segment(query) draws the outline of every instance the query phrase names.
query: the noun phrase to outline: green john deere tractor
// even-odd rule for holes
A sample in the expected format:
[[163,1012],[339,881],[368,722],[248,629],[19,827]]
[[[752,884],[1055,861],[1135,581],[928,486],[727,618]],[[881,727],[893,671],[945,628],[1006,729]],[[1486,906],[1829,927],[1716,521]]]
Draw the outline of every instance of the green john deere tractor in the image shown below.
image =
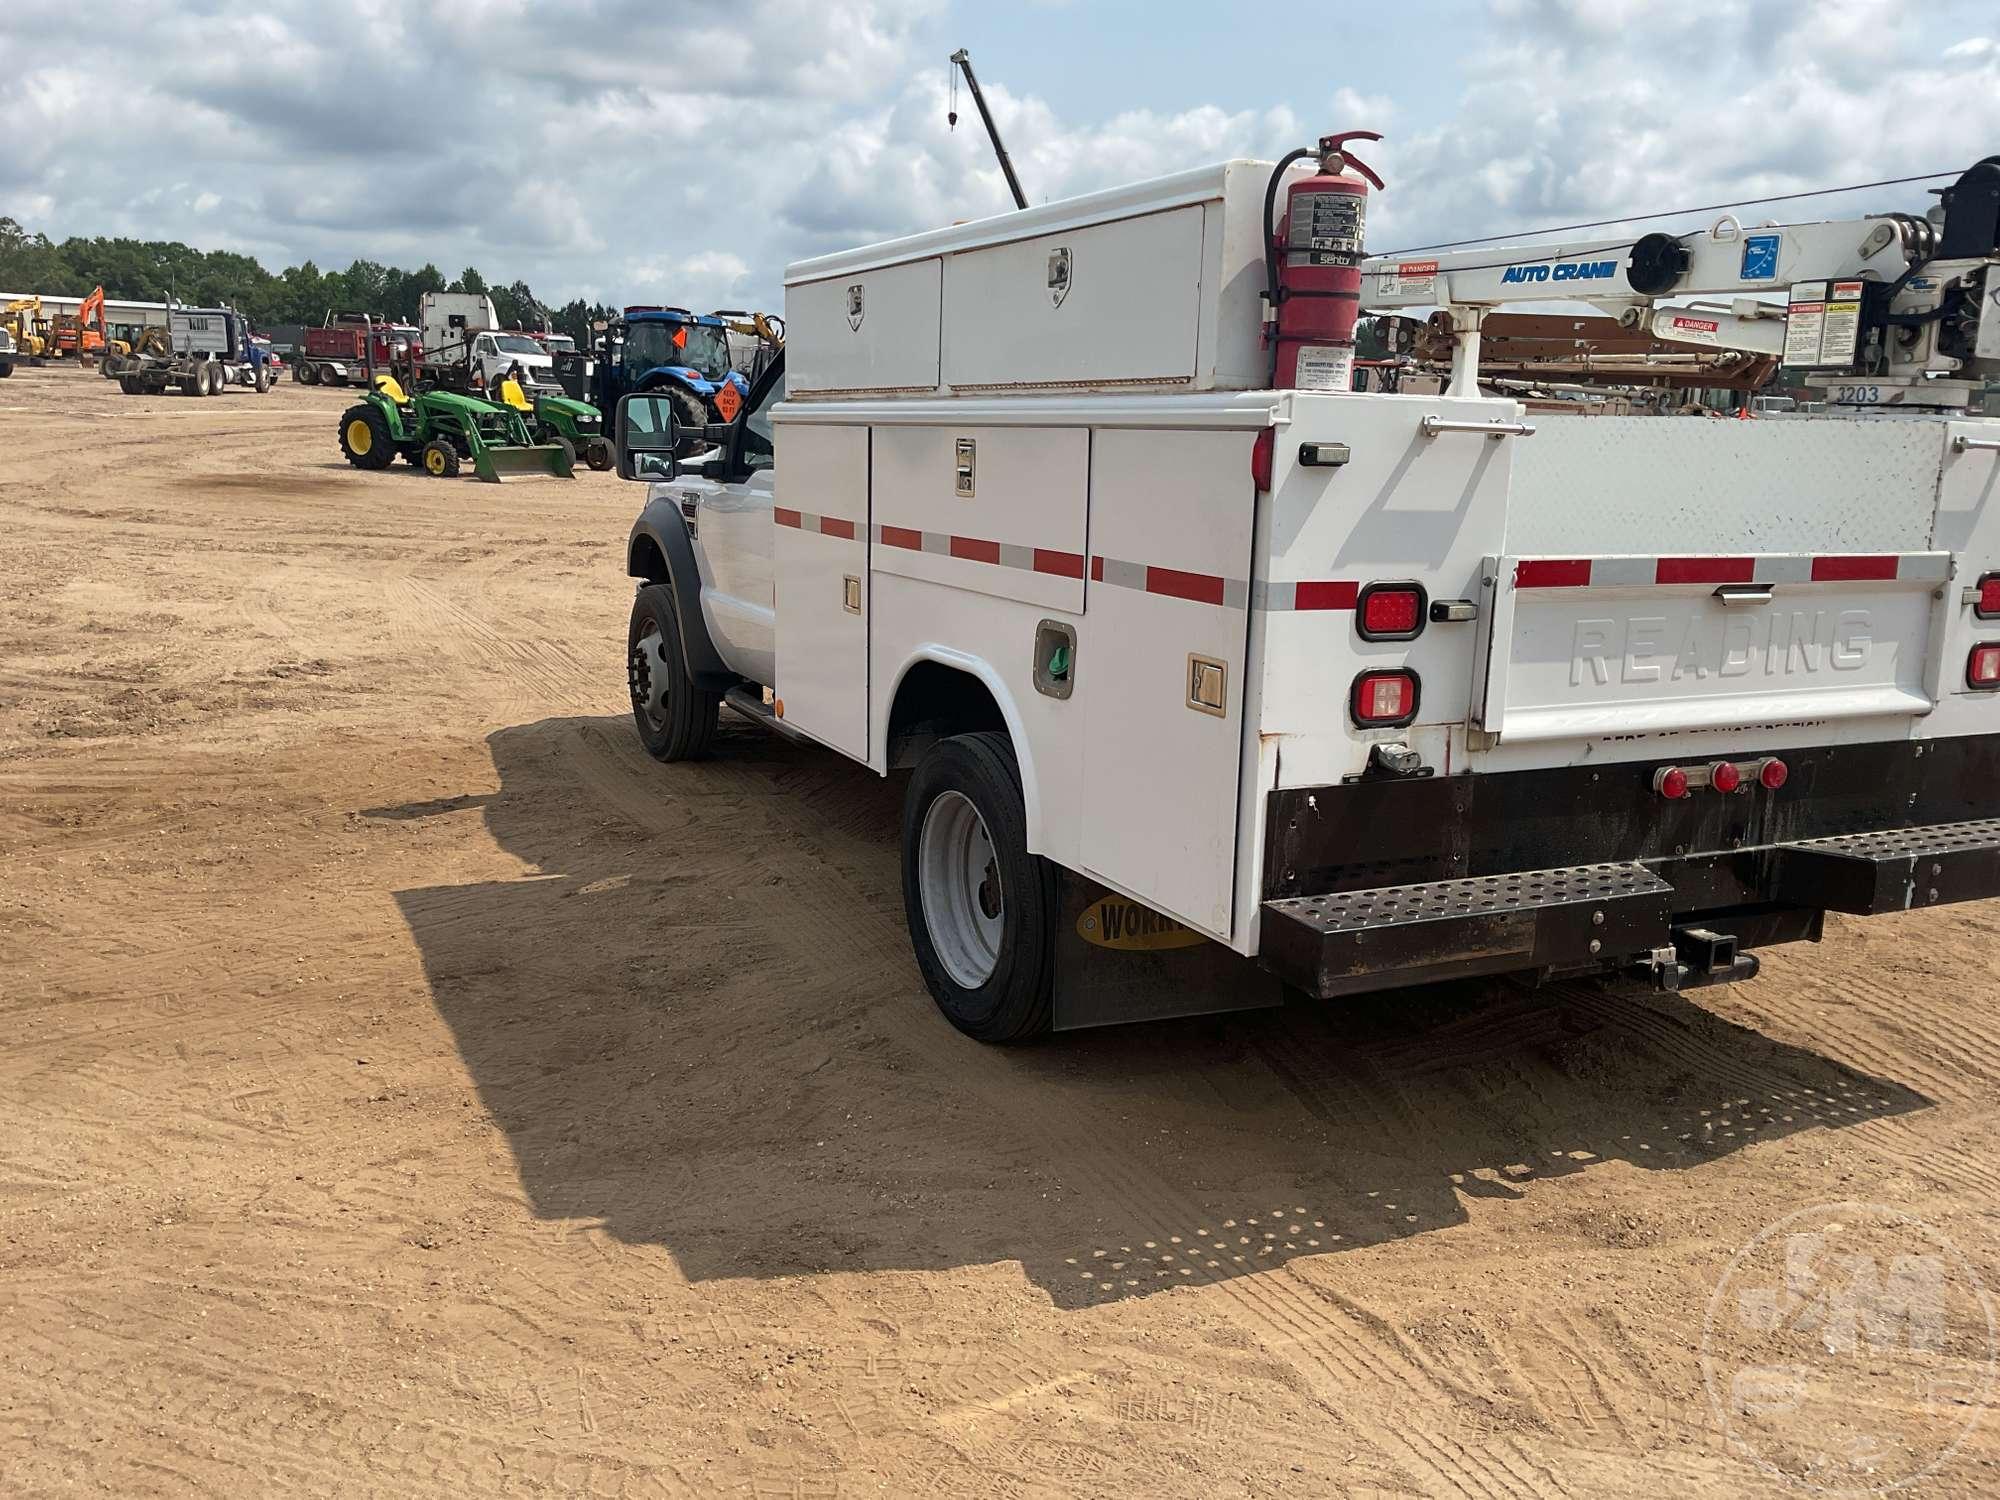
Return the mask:
[[407,395],[392,376],[373,377],[371,393],[341,414],[340,446],[349,463],[364,469],[386,469],[399,454],[435,477],[454,477],[468,461],[479,479],[497,483],[504,474],[547,473],[567,478],[574,476],[574,455],[565,442],[536,443],[520,411],[456,392],[420,388]]
[[434,477],[455,477],[468,460],[480,480],[497,483],[504,474],[545,473],[574,478],[575,453],[567,441],[538,442],[522,412],[510,406],[430,385],[411,365],[399,372],[411,381],[407,391],[396,371],[378,372],[373,361],[373,324],[364,327],[364,346],[367,351],[368,395],[341,415],[339,433],[341,450],[349,463],[360,469],[386,469],[399,454]]
[[580,457],[592,470],[607,471],[613,466],[614,456],[610,440],[604,435],[602,418],[597,408],[586,402],[563,396],[542,396],[535,399],[529,424],[537,442],[560,441],[567,444],[575,457]]

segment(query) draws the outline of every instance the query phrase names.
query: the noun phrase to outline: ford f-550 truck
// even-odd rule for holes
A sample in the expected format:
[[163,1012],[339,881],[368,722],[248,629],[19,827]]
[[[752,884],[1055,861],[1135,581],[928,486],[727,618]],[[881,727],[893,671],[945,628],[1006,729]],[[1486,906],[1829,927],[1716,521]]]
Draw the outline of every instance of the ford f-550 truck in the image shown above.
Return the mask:
[[[627,552],[638,585],[627,648],[637,733],[662,761],[707,753],[721,703],[884,773],[908,770],[902,853],[909,931],[926,986],[954,1025],[984,1041],[1017,1041],[1058,1028],[1272,1002],[1287,988],[1323,998],[1465,974],[1605,972],[1677,989],[1754,975],[1758,946],[1820,937],[1825,912],[1886,913],[2000,894],[2000,423],[1939,409],[1883,419],[1711,422],[1665,417],[1538,417],[1480,393],[1469,363],[1447,396],[1272,389],[1265,324],[1268,164],[1236,162],[792,265],[787,274],[787,348],[699,463],[679,462],[676,409],[660,395],[628,396],[618,411],[620,473],[651,485]],[[1958,187],[1892,266],[1922,264],[1957,322],[1935,359],[1975,376],[1996,368],[2000,247],[1987,193]],[[1859,351],[1893,303],[1855,295]]]

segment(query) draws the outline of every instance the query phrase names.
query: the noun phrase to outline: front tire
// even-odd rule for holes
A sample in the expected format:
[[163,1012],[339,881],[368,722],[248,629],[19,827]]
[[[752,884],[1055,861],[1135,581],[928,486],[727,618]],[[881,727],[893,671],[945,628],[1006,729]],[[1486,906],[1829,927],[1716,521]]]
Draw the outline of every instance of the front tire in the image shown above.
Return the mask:
[[902,829],[902,869],[907,922],[920,971],[935,1002],[954,1027],[977,1041],[999,1044],[1025,1043],[1046,1036],[1052,1028],[1057,882],[1055,866],[1027,850],[1024,799],[1012,744],[1003,733],[980,733],[945,738],[918,763],[906,795]]
[[628,633],[628,683],[637,733],[648,752],[657,760],[670,763],[707,755],[717,726],[721,696],[698,687],[688,674],[672,585],[646,584],[637,590]]
[[593,437],[586,442],[583,452],[584,461],[592,471],[606,472],[614,466],[614,455],[610,442],[602,437]]
[[429,476],[443,478],[456,478],[460,471],[460,460],[457,452],[450,442],[443,439],[435,439],[424,445],[418,459],[419,465]]

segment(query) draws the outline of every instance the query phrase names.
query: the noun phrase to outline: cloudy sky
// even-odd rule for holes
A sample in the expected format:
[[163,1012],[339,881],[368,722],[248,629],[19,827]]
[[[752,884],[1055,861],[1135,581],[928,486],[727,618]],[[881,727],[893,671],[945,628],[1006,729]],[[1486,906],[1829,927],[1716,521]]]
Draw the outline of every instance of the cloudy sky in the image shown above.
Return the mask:
[[[1050,199],[1233,155],[1272,155],[1333,128],[1375,127],[1388,138],[1370,159],[1390,184],[1370,212],[1374,250],[1949,168],[2000,151],[2000,4],[1874,0],[1431,0],[1279,6],[1184,0],[733,0],[0,0],[0,211],[52,236],[122,234],[253,252],[274,270],[307,257],[336,268],[357,257],[528,280],[541,297],[777,306],[786,261],[1006,209],[1006,191],[968,99],[955,132],[946,130],[947,55],[969,46],[1031,200]],[[1922,205],[1920,188],[1771,210],[1789,218]]]

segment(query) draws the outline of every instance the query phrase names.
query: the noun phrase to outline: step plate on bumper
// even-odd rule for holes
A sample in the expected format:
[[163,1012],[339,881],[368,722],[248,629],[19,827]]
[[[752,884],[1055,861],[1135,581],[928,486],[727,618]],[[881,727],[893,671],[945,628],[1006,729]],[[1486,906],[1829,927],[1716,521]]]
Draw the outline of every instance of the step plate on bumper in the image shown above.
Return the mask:
[[1819,838],[1774,847],[1769,887],[1776,901],[1855,914],[1871,915],[2000,896],[2000,818]]
[[1260,961],[1284,980],[1320,998],[1466,975],[1606,962],[1650,951],[1667,941],[1671,886],[1641,864],[1623,861],[1274,900],[1264,903]]

